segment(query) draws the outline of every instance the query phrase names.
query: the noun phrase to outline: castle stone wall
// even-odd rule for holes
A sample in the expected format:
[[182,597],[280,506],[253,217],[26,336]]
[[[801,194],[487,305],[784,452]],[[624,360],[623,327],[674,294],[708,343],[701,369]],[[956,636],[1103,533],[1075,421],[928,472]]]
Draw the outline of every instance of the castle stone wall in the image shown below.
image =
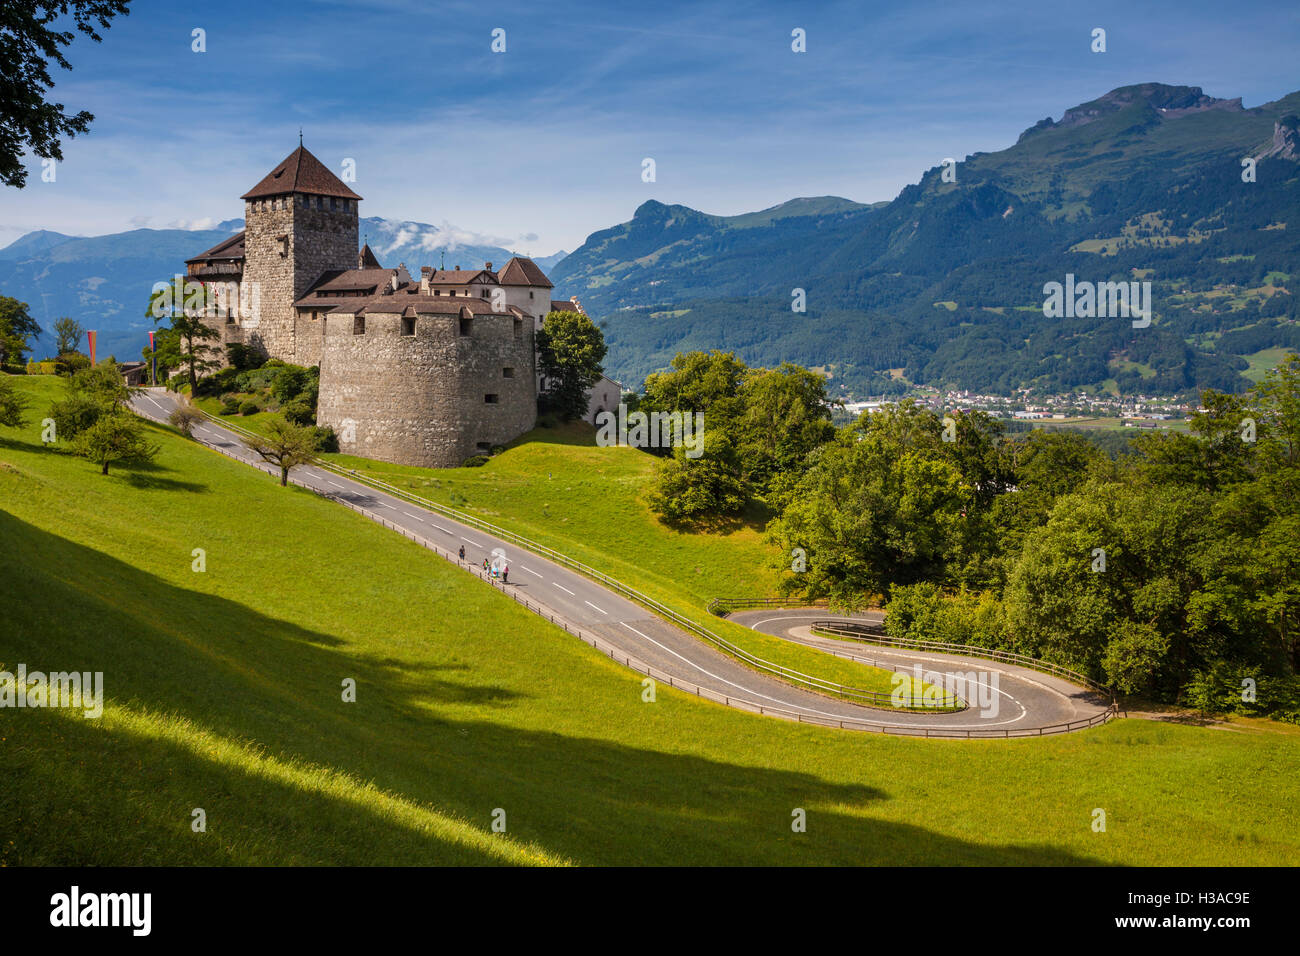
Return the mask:
[[[245,341],[262,349],[268,356],[307,366],[320,364],[322,348],[321,321],[299,323],[292,305],[324,271],[355,268],[358,243],[358,215],[356,203],[337,199],[335,209],[329,209],[330,198],[296,195],[246,201],[245,254],[243,282],[258,289],[259,314],[243,322]],[[318,201],[326,208],[315,208]]]
[[[473,317],[469,335],[461,335],[458,315],[434,314],[417,316],[414,336],[403,336],[401,315],[371,312],[365,316],[365,334],[354,333],[354,316],[330,314],[322,319],[325,325],[317,422],[334,427],[343,452],[402,464],[454,468],[470,456],[511,441],[535,425],[535,361],[532,323],[509,314],[489,314]],[[494,404],[484,400],[488,394],[498,396]]]

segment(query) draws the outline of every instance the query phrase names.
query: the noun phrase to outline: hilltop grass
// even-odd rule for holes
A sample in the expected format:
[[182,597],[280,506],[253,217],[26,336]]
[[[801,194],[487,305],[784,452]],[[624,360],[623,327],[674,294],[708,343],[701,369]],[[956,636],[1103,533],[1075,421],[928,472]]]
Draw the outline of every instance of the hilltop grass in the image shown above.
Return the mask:
[[[1233,721],[1222,730],[1127,719],[1076,735],[1017,741],[929,741],[829,730],[738,712],[660,686],[656,703],[643,703],[641,679],[432,554],[345,509],[151,426],[162,451],[153,466],[99,475],[93,464],[41,446],[35,423],[0,433],[0,662],[49,670],[103,670],[107,700],[99,721],[66,710],[0,709],[1,864],[731,864],[1287,864],[1297,859],[1300,732],[1264,721]],[[52,398],[54,383],[18,380],[25,392]],[[793,809],[807,810],[807,833],[790,832]],[[357,680],[356,703],[340,700],[345,678]],[[206,810],[207,832],[191,830],[193,809]],[[1090,827],[1096,807],[1108,814],[1105,834]],[[490,832],[497,809],[506,812],[507,833]],[[193,571],[194,548],[205,549],[206,571]]]

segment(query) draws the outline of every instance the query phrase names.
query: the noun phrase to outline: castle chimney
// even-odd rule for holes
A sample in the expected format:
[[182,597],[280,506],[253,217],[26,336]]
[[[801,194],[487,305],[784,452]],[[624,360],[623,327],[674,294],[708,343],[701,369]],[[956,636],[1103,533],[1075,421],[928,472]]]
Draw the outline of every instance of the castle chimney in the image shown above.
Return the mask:
[[485,262],[485,270],[491,272],[492,270],[492,262],[488,261],[489,262]]

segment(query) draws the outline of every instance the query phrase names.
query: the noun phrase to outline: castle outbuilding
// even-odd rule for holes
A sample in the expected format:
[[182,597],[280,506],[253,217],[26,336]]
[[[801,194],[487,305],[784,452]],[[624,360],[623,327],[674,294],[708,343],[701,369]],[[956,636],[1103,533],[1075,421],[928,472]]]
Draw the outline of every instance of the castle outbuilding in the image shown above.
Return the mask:
[[[317,423],[334,427],[342,452],[403,464],[448,468],[510,441],[534,427],[539,384],[534,336],[546,314],[557,306],[581,312],[576,300],[552,301],[552,283],[530,258],[514,256],[497,271],[490,262],[481,269],[421,269],[418,281],[402,265],[385,269],[368,245],[358,252],[359,196],[301,145],[245,195],[245,230],[186,262],[189,277],[214,287],[218,306],[208,321],[220,332],[222,345],[241,343],[289,363],[321,367]],[[592,402],[607,408],[618,384],[604,379],[593,393]]]

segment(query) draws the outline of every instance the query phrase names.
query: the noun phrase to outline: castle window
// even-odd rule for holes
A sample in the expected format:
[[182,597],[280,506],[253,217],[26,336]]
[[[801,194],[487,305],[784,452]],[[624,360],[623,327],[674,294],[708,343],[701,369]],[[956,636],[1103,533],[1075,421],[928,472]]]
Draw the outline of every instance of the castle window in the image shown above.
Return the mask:
[[476,442],[476,450],[481,454],[490,454],[491,450],[491,444],[488,442]]
[[365,317],[359,315],[354,318],[354,326],[353,331],[354,335],[365,335]]
[[452,297],[455,297],[457,294],[455,290],[451,290],[448,294]]
[[529,296],[530,300],[534,298],[534,294],[531,290],[529,293]]
[[401,321],[401,336],[415,336],[415,325],[416,321],[414,317],[408,318],[404,317]]
[[514,336],[517,340],[522,338],[522,331],[523,323],[521,319],[515,318],[513,325]]
[[336,198],[332,197],[330,199],[330,210],[337,210],[337,202]]
[[472,319],[463,317],[459,319],[459,336],[471,336]]
[[514,367],[504,367],[502,371],[503,371],[503,378],[514,378]]
[[485,404],[499,404],[499,395],[494,393],[485,394]]
[[436,289],[432,292],[434,296],[439,296],[441,295],[441,291]]

